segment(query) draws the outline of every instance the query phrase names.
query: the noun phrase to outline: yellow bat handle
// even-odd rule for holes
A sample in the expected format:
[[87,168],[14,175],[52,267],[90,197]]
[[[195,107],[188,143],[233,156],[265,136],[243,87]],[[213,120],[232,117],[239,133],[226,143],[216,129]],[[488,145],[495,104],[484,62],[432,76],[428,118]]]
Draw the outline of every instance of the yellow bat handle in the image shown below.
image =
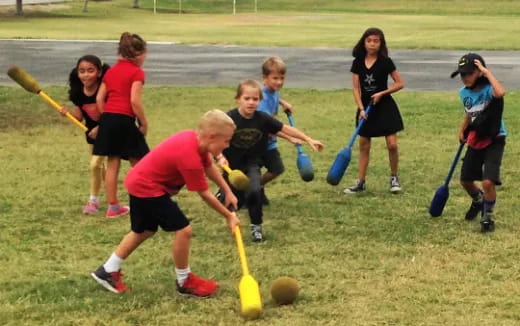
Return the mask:
[[224,169],[225,172],[229,174],[227,175],[231,174],[232,171],[228,165],[221,165],[221,168]]
[[243,244],[243,242],[239,226],[235,226],[235,231],[234,233],[238,249],[239,256],[242,269],[243,275],[249,275],[249,272]]
[[[37,94],[39,95],[49,104],[52,106],[59,112],[61,111],[61,106],[57,103],[45,93],[41,91]],[[88,128],[80,122],[73,116],[68,112],[67,111],[66,116],[69,119],[85,132],[89,129]]]

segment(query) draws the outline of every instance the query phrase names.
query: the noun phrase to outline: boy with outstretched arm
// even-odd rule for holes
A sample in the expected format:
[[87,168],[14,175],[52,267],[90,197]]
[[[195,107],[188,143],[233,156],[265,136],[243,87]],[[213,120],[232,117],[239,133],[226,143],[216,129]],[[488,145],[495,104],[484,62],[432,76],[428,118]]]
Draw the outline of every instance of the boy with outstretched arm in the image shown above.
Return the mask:
[[253,242],[260,242],[264,240],[262,228],[263,218],[263,211],[261,197],[261,174],[260,169],[262,162],[262,156],[267,149],[267,142],[269,134],[276,134],[281,131],[291,136],[306,142],[316,151],[320,151],[324,148],[322,143],[309,137],[297,129],[284,124],[265,113],[256,109],[262,97],[261,85],[255,80],[245,80],[238,85],[235,99],[239,107],[228,112],[236,125],[236,129],[231,140],[230,147],[226,149],[222,155],[217,157],[219,165],[229,164],[232,169],[239,169],[247,175],[250,181],[249,189],[242,191],[232,189],[238,197],[239,201],[238,206],[246,205],[251,221],[251,233]]
[[[262,94],[262,99],[259,104],[257,109],[268,114],[276,119],[279,109],[280,104],[285,112],[293,112],[293,106],[286,101],[280,98],[280,91],[284,85],[286,70],[286,66],[284,62],[281,58],[274,56],[266,59],[262,65],[262,79],[263,83]],[[268,183],[276,178],[284,172],[284,165],[280,154],[277,147],[277,136],[271,135],[268,141],[268,147],[262,157],[262,165],[268,170],[262,175],[261,182],[261,191],[262,201],[264,205],[268,205],[269,202],[265,194],[264,186]],[[290,136],[280,131],[277,135],[294,144],[301,144],[301,140]]]

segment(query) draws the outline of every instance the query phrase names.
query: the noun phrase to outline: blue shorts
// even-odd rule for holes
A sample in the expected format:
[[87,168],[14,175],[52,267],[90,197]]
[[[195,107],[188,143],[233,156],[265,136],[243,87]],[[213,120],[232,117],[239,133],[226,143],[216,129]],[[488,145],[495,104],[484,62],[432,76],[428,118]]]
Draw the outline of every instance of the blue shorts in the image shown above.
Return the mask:
[[145,231],[151,231],[156,232],[159,225],[164,231],[171,232],[177,231],[184,228],[190,224],[188,219],[180,209],[176,202],[172,201],[168,194],[159,197],[141,198],[130,195],[130,208],[131,230],[136,233],[142,233]]

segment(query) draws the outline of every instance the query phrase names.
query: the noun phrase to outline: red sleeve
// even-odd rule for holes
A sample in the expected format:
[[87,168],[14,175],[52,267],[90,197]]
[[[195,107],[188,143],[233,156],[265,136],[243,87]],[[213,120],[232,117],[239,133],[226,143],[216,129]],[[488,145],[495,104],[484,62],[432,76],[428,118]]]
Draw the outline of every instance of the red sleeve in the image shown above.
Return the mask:
[[206,155],[202,157],[202,163],[204,167],[205,168],[206,168],[212,165],[212,162],[211,157],[209,153],[206,153]]
[[209,187],[204,170],[202,169],[184,169],[180,171],[186,184],[186,186],[189,191],[193,191],[198,192],[207,190]]
[[139,68],[140,69],[137,69],[133,77],[133,82],[138,81],[142,81],[144,85],[145,78],[145,74],[143,69]]

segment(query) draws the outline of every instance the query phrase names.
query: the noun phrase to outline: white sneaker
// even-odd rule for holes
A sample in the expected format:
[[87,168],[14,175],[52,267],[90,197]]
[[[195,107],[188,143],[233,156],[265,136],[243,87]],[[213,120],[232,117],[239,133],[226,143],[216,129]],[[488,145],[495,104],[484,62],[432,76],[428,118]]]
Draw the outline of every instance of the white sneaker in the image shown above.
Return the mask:
[[353,185],[343,190],[345,191],[342,191],[346,194],[351,194],[360,193],[364,191],[365,191],[365,181],[363,180],[357,180]]
[[392,176],[390,179],[390,192],[395,194],[401,192],[402,190],[402,189],[397,176]]

